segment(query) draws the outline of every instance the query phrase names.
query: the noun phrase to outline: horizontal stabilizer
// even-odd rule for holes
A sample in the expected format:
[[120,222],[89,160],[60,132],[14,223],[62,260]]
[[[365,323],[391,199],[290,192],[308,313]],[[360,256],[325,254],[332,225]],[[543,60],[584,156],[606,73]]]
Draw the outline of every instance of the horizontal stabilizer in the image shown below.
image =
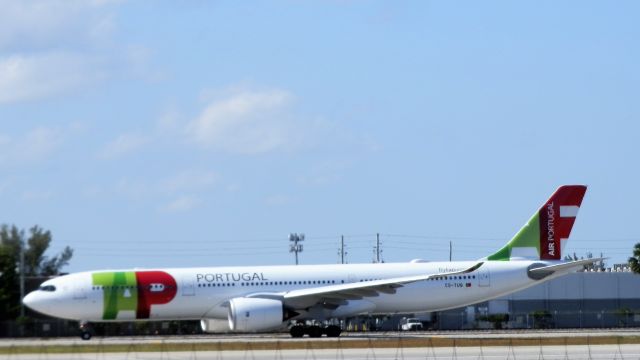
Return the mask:
[[559,272],[566,273],[577,270],[581,268],[586,265],[592,264],[596,262],[604,260],[606,258],[592,258],[580,260],[564,263],[534,268],[528,270],[529,276],[534,279],[541,279],[548,276]]

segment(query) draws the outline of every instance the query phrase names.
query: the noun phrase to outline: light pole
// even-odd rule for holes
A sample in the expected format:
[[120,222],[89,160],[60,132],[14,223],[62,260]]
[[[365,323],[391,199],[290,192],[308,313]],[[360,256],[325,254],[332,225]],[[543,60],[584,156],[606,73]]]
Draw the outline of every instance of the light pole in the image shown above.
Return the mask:
[[19,282],[20,290],[20,317],[23,318],[25,317],[25,309],[23,301],[25,294],[25,278],[24,271],[25,273],[25,268],[24,261],[25,263],[24,254],[24,245],[21,245],[20,251],[20,255],[19,259],[20,263],[20,270],[19,268],[20,274],[20,279],[19,277],[20,283]]
[[290,246],[289,250],[290,254],[291,252],[295,253],[295,262],[297,266],[298,264],[298,253],[303,251],[303,245],[298,243],[304,241],[305,235],[303,234],[291,233],[289,236],[289,241],[293,243]]
[[344,236],[342,234],[341,236],[341,240],[340,247],[338,251],[338,255],[340,256],[340,263],[343,264],[345,263],[345,256],[347,253],[345,250],[344,240]]
[[380,237],[379,233],[376,233],[376,244],[373,251],[374,255],[373,263],[380,263],[381,261],[381,255],[382,251],[380,245]]

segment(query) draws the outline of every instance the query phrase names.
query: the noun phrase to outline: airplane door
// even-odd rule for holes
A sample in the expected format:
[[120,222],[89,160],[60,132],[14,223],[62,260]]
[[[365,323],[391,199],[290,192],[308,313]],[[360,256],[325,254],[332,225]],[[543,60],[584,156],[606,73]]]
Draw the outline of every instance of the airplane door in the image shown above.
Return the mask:
[[489,287],[490,285],[490,274],[489,269],[480,269],[478,272],[478,286],[483,287]]
[[195,294],[195,287],[194,280],[190,277],[183,277],[182,280],[182,296],[194,296]]

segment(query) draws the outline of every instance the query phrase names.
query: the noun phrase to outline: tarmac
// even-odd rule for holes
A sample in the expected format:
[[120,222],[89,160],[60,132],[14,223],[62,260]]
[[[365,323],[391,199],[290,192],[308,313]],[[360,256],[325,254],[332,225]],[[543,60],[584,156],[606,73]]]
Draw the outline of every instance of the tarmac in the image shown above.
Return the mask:
[[[343,332],[339,339],[344,342],[360,340],[417,339],[481,339],[485,340],[504,339],[525,339],[529,340],[567,338],[588,338],[595,339],[614,336],[622,338],[640,338],[640,329],[634,328],[624,329],[592,329],[578,330],[574,329],[562,330],[552,329],[536,330],[498,330],[458,331],[432,331],[400,332],[396,331],[386,332]],[[310,338],[292,339],[288,333],[262,333],[260,334],[218,334],[155,336],[125,336],[103,337],[94,336],[91,340],[85,341],[77,337],[47,338],[10,338],[0,339],[0,348],[13,346],[50,345],[83,345],[99,343],[107,345],[112,344],[126,345],[133,344],[151,344],[162,342],[167,344],[202,343],[220,342],[225,343],[241,342],[245,343],[278,342],[298,342]],[[336,338],[323,337],[312,340],[316,342],[336,341]]]

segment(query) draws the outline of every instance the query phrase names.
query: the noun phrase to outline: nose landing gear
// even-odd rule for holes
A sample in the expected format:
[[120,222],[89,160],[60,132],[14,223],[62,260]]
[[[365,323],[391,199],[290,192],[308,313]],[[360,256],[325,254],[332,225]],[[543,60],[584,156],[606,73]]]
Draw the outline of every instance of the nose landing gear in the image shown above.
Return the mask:
[[80,332],[80,336],[82,340],[90,340],[92,336],[93,332],[93,330],[90,323],[86,321],[81,321],[79,326]]

